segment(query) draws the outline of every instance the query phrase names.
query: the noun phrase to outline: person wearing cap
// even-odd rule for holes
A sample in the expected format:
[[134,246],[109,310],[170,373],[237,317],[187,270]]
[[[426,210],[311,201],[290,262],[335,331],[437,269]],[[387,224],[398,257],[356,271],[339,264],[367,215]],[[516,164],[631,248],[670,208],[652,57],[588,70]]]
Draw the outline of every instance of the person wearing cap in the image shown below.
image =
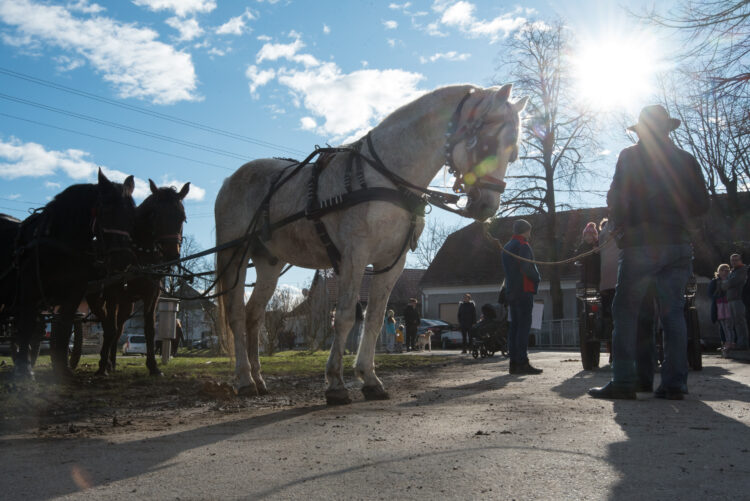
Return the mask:
[[403,314],[406,334],[406,351],[414,351],[418,328],[421,320],[417,307],[418,302],[416,298],[410,298],[409,303],[405,309]]
[[533,296],[537,293],[540,280],[540,275],[536,266],[532,263],[516,258],[515,256],[533,260],[534,256],[528,241],[530,237],[532,227],[530,223],[523,219],[518,219],[513,224],[513,235],[503,248],[502,263],[504,269],[506,296],[511,317],[508,335],[508,348],[510,360],[509,374],[538,374],[543,371],[530,365],[528,357],[528,342],[532,319],[533,301]]
[[589,389],[589,394],[596,398],[619,399],[635,399],[638,390],[637,359],[638,312],[649,287],[654,287],[659,306],[659,314],[664,330],[664,362],[661,369],[661,383],[654,393],[655,397],[680,400],[687,390],[688,363],[687,358],[687,331],[684,314],[684,290],[692,271],[693,252],[688,231],[694,220],[708,211],[709,197],[699,164],[693,156],[675,146],[668,135],[680,125],[680,121],[670,117],[665,108],[659,105],[651,105],[642,110],[637,124],[629,128],[638,135],[639,142],[620,153],[607,199],[611,223],[620,250],[617,283],[613,306],[614,317],[612,379],[605,387]]
[[475,304],[472,300],[470,293],[466,293],[463,298],[462,302],[459,303],[457,318],[462,335],[462,354],[467,353],[467,343],[469,336],[469,332],[477,320],[477,312]]

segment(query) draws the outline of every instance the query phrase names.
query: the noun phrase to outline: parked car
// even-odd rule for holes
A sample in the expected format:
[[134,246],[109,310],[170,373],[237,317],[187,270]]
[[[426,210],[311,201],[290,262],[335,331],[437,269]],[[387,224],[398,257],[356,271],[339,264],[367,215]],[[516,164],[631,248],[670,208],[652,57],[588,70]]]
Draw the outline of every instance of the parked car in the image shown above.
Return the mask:
[[[428,330],[433,331],[432,343],[437,346],[443,346],[443,334],[448,333],[454,330],[450,323],[436,319],[430,319],[422,318],[418,327],[417,333],[421,334]],[[460,344],[460,332],[458,333],[459,339],[459,346]]]
[[123,345],[122,350],[122,355],[133,354],[146,354],[147,352],[146,338],[145,335],[128,335],[126,341]]
[[463,341],[461,332],[456,330],[448,330],[442,332],[440,336],[440,345],[443,349],[447,349],[457,347],[461,347]]
[[201,339],[195,340],[191,343],[191,348],[196,349],[207,349],[212,348],[218,344],[218,336],[207,336]]

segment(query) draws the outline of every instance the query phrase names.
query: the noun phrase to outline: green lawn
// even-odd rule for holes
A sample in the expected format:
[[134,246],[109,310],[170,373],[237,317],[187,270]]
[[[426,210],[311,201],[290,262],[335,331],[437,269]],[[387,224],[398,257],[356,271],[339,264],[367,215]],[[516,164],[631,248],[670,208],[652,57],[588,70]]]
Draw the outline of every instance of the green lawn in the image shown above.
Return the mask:
[[[261,356],[261,363],[263,374],[272,376],[285,375],[307,376],[323,374],[328,355],[327,351],[308,352],[302,351],[283,351],[270,356]],[[228,357],[214,356],[194,356],[188,353],[184,356],[175,357],[166,365],[161,364],[161,358],[157,357],[160,369],[168,376],[172,375],[182,377],[227,377],[233,373],[233,364]],[[451,357],[393,354],[378,354],[375,359],[377,371],[386,371],[444,364]],[[118,373],[122,376],[146,375],[145,357],[139,356],[120,357],[118,359]],[[83,355],[78,367],[78,372],[94,372],[98,366],[99,355]],[[50,371],[50,356],[41,355],[38,360],[34,371],[40,375]],[[352,375],[353,354],[344,356],[345,374]],[[9,357],[0,357],[0,363],[5,362],[0,371],[10,371],[13,363]]]

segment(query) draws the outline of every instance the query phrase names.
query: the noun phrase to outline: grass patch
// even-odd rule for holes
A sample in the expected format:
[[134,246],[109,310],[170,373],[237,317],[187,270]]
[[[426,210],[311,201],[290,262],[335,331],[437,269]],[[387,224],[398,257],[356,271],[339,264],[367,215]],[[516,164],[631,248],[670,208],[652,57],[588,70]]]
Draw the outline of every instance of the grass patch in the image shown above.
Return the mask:
[[[276,376],[288,375],[297,376],[308,376],[323,375],[329,354],[327,351],[308,352],[304,351],[283,351],[270,356],[260,356],[263,375]],[[163,365],[159,356],[157,360],[160,368],[166,376],[227,378],[233,374],[234,364],[227,356],[197,356],[189,355],[172,358],[168,364]],[[379,354],[375,356],[376,370],[385,372],[402,369],[418,368],[446,363],[452,357],[438,356],[391,354]],[[128,379],[147,375],[145,364],[145,357],[123,357],[118,357],[117,373],[112,377]],[[99,355],[83,355],[80,360],[77,372],[94,372],[98,369]],[[35,369],[36,375],[43,376],[51,371],[50,356],[42,355],[38,359]],[[354,360],[354,355],[344,355],[345,375],[353,375],[352,367]],[[5,362],[0,371],[11,371],[13,366],[12,361],[9,357],[0,357],[0,363]]]

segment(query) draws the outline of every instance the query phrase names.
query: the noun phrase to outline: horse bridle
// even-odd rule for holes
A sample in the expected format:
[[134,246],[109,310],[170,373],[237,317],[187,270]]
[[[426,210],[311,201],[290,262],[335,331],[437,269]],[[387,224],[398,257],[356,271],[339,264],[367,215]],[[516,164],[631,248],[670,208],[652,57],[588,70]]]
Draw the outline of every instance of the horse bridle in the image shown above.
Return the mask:
[[[105,256],[124,251],[132,252],[131,246],[132,238],[128,231],[105,227],[100,225],[98,215],[100,211],[101,201],[98,201],[96,206],[92,211],[91,229],[93,234],[98,240]],[[109,238],[109,242],[105,242],[104,236],[114,236],[114,238]]]
[[[497,149],[501,132],[506,126],[511,125],[513,121],[505,121],[495,135],[480,135],[482,128],[489,123],[484,121],[489,110],[484,112],[480,117],[473,118],[481,103],[477,103],[469,112],[467,121],[459,128],[460,117],[464,106],[469,97],[473,94],[473,90],[465,95],[459,103],[448,125],[447,139],[445,145],[445,163],[449,171],[456,179],[452,188],[455,193],[466,193],[468,188],[488,189],[503,194],[507,183],[492,178],[488,172],[478,176],[470,171],[472,167],[479,165],[481,161]],[[469,154],[469,170],[462,172],[456,167],[453,158],[453,149],[462,142],[466,142],[465,148]],[[465,178],[470,174],[476,177],[470,182]]]

